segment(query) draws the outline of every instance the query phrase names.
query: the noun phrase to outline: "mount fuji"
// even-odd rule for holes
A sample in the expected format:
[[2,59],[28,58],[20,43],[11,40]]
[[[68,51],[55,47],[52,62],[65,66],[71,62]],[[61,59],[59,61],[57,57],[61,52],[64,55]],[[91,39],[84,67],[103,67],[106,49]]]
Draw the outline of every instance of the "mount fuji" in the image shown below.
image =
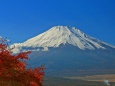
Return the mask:
[[15,47],[13,50],[14,53],[19,53],[19,52],[31,50],[33,52],[29,55],[30,59],[28,62],[29,66],[34,67],[38,66],[41,64],[45,65],[45,66],[47,69],[47,73],[50,75],[71,75],[70,71],[74,72],[71,74],[75,75],[80,74],[76,71],[83,70],[98,70],[111,69],[115,69],[115,47],[106,43],[102,41],[92,37],[75,28],[76,27],[60,26],[55,26],[53,27],[47,31],[39,35],[29,39],[26,41],[22,43],[16,43],[10,46],[12,47],[16,46]]

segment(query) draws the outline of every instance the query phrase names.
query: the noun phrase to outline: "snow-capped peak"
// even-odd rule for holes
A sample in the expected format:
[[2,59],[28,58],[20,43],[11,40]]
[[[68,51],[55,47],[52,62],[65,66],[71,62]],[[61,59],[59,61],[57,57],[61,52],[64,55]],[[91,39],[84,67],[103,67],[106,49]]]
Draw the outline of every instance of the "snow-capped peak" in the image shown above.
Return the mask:
[[88,49],[92,50],[95,49],[106,49],[105,47],[100,44],[104,43],[99,40],[91,37],[82,32],[74,27],[62,26],[55,26],[53,27],[47,31],[39,35],[28,40],[23,43],[17,44],[18,43],[14,44],[17,48],[18,46],[18,50],[17,51],[21,49],[21,47],[31,47],[33,48],[38,47],[42,47],[47,50],[48,50],[49,47],[58,47],[62,44],[69,44],[77,47],[83,50]]

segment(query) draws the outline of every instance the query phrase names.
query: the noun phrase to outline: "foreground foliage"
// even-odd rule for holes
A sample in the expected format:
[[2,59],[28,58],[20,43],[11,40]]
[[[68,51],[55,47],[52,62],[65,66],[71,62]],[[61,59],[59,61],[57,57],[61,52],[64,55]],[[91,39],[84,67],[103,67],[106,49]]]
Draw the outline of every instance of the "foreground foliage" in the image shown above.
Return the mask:
[[18,54],[14,55],[13,54],[11,51],[11,48],[7,47],[9,46],[7,45],[5,40],[1,39],[0,42],[0,86],[42,86],[42,77],[44,74],[44,67],[41,67],[33,69],[29,68],[28,70],[26,67],[26,62],[24,61],[28,60],[28,54],[31,53],[30,51],[26,52],[22,52]]

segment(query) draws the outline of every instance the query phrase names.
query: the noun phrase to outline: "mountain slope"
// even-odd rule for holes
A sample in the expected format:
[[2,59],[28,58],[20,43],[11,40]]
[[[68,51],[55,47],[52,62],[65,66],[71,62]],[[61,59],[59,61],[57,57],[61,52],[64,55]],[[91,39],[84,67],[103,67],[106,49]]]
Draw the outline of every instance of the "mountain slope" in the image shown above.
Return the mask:
[[[54,27],[53,27],[47,31],[37,36],[30,39],[29,39],[23,43],[16,43],[10,47],[16,46],[15,47],[15,49],[13,51],[16,53],[23,51],[31,50],[33,52],[28,56],[30,56],[30,60],[28,62],[29,66],[34,67],[36,67],[42,64],[45,65],[47,72],[47,74],[52,75],[59,76],[80,75],[84,75],[93,74],[88,72],[81,73],[81,72],[79,73],[80,70],[95,70],[99,72],[93,72],[96,73],[108,73],[108,71],[102,71],[103,70],[108,70],[115,69],[115,47],[101,41],[88,35],[73,27],[61,26],[56,26]],[[97,70],[102,70],[100,71],[100,72]],[[109,73],[113,73],[111,71]]]
[[[35,51],[39,51],[40,49],[39,47],[45,48],[43,49],[41,50],[48,50],[49,47],[53,47],[54,48],[58,47],[62,44],[69,44],[79,48],[82,50],[88,49],[92,50],[97,49],[106,49],[106,47],[102,45],[104,45],[114,48],[114,47],[111,46],[99,40],[89,36],[79,30],[74,27],[60,26],[57,26],[53,27],[47,31],[39,35],[28,40],[23,43],[17,43],[12,46],[16,45],[15,46],[16,48],[15,52],[19,52],[21,50],[22,52],[22,47],[29,48],[29,47]],[[37,46],[37,50],[36,48]]]

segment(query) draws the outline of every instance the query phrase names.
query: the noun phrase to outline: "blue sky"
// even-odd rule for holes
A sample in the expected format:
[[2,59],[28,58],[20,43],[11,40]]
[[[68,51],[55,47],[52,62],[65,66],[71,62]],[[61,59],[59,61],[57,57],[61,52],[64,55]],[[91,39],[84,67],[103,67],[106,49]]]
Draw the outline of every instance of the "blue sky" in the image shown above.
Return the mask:
[[0,35],[4,37],[8,37],[12,42],[12,43],[17,42],[23,42],[28,39],[37,35],[47,30],[53,26],[61,25],[68,26],[73,26],[79,29],[89,35],[99,39],[113,45],[115,45],[115,0],[0,0]]

